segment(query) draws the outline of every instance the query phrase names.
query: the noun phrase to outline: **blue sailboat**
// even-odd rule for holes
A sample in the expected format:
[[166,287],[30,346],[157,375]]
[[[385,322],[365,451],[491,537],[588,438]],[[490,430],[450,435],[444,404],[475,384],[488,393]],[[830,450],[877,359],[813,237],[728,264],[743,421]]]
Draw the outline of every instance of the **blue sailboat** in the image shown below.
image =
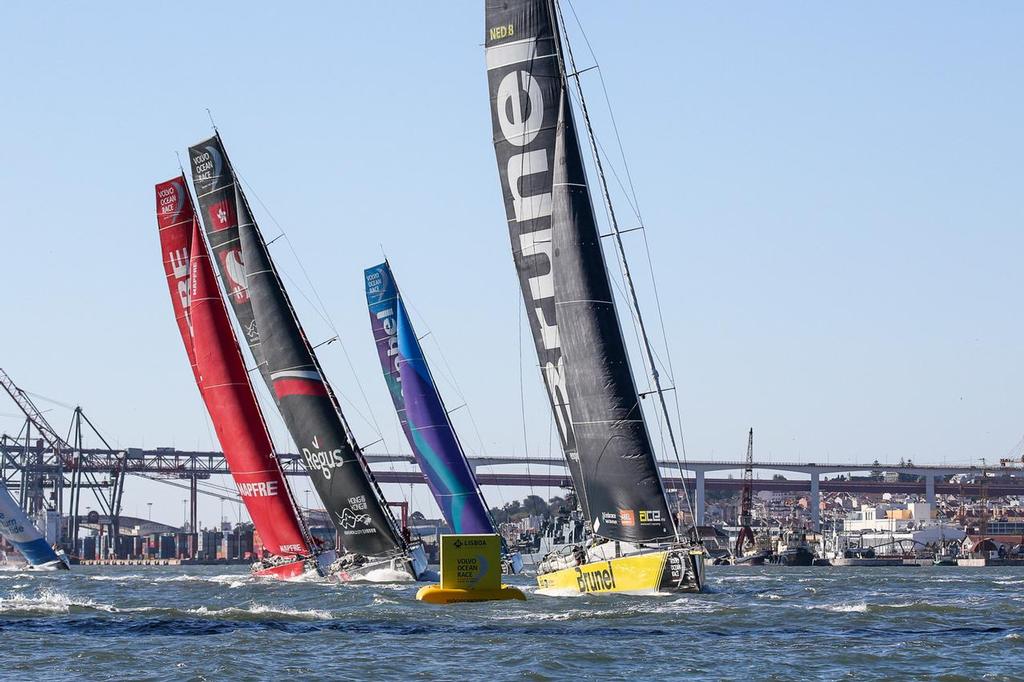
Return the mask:
[[[497,534],[496,527],[434,381],[389,265],[385,262],[365,270],[366,295],[373,334],[384,376],[402,427],[428,485],[449,527],[457,534]],[[510,572],[518,572],[522,565],[520,556],[516,554],[506,558]]]
[[0,482],[0,534],[24,556],[30,568],[41,570],[69,570],[69,563],[63,552],[59,554],[54,550],[12,497],[6,487]]

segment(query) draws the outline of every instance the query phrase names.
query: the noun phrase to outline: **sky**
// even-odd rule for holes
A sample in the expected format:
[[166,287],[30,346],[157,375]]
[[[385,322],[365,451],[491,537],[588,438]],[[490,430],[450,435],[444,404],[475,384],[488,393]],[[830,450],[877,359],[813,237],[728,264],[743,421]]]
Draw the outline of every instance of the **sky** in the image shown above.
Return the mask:
[[[739,459],[753,426],[757,458],[775,461],[965,463],[1004,456],[1024,435],[1018,346],[1024,333],[1020,312],[1024,160],[1024,47],[1019,38],[1024,9],[1019,3],[620,3],[576,0],[570,32],[583,76],[598,135],[617,177],[631,176],[645,229],[625,238],[660,354],[669,356],[690,459]],[[546,398],[525,329],[492,148],[483,49],[483,3],[131,3],[15,2],[0,3],[0,57],[5,69],[0,124],[0,198],[3,244],[1,367],[36,398],[59,431],[68,426],[68,405],[80,405],[118,447],[217,448],[176,331],[159,255],[152,186],[178,173],[176,154],[209,135],[211,110],[268,238],[286,233],[271,247],[312,341],[342,338],[319,353],[359,441],[372,451],[406,451],[376,359],[362,289],[362,270],[389,256],[450,408],[470,454],[557,455]],[[180,523],[182,491],[130,478],[124,511]],[[0,432],[17,432],[16,407],[0,401]],[[220,502],[203,498],[199,518],[210,524],[220,515]],[[485,490],[493,505],[527,494],[518,490]],[[662,338],[648,265],[649,252],[666,331]],[[616,187],[624,228],[640,224]],[[279,443],[290,448],[279,419],[270,424]],[[413,506],[431,509],[422,489]]]

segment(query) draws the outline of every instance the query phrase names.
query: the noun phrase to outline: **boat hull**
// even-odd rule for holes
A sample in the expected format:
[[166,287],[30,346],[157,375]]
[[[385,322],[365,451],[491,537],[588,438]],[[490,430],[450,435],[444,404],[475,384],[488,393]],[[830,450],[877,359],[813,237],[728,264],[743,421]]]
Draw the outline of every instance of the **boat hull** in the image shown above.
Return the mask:
[[786,566],[811,566],[814,558],[813,554],[808,550],[804,548],[790,549],[777,555],[771,562],[772,564]]
[[272,578],[282,580],[288,580],[297,578],[305,574],[308,569],[306,559],[298,559],[293,562],[277,565],[252,571],[253,575],[262,578]]
[[423,580],[428,576],[426,555],[422,546],[419,542],[411,544],[405,553],[391,557],[367,557],[365,562],[358,566],[330,567],[329,577],[340,582],[409,582]]
[[736,565],[763,566],[770,558],[769,552],[757,552],[759,553],[746,555],[736,558],[734,563]]
[[582,593],[640,592],[700,592],[703,587],[703,552],[684,550],[661,550],[585,563],[581,565],[537,575],[538,587],[549,590]]

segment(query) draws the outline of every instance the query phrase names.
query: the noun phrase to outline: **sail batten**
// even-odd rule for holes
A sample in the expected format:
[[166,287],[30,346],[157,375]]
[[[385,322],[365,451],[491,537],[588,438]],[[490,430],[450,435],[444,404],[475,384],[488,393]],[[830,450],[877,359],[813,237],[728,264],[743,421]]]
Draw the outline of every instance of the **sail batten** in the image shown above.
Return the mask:
[[455,533],[488,534],[496,532],[486,505],[436,386],[389,265],[386,262],[365,270],[366,295],[371,325],[383,373],[401,425],[429,487],[445,519]]
[[166,274],[175,315],[194,377],[208,411],[234,482],[266,549],[276,556],[308,555],[312,552],[305,527],[297,511],[287,483],[274,452],[273,445],[243,362],[241,352],[217,284],[210,257],[182,176],[156,186],[158,224]]
[[217,259],[223,278],[238,278],[238,294],[232,302],[261,372],[276,402],[286,425],[303,458],[304,465],[347,550],[364,555],[380,555],[404,551],[405,543],[346,423],[337,400],[296,315],[228,159],[219,136],[215,136],[190,148],[194,183],[202,204],[207,233],[213,242],[216,234],[229,233],[217,241],[230,256]]

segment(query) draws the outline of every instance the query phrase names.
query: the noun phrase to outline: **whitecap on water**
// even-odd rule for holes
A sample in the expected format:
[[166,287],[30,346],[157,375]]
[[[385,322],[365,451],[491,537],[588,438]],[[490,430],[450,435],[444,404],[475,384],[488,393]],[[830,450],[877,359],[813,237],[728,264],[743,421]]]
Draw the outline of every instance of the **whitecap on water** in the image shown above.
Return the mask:
[[406,572],[388,568],[373,569],[362,576],[361,575],[359,580],[354,582],[387,583],[409,583],[414,582],[411,576]]
[[88,580],[93,581],[102,581],[117,582],[146,579],[145,576],[137,574],[128,574],[124,575],[94,575],[88,576]]
[[332,618],[331,613],[325,610],[315,609],[297,609],[281,606],[271,606],[252,602],[248,607],[228,607],[220,609],[211,609],[205,606],[184,610],[188,614],[218,618],[236,618],[240,616],[264,616],[293,618],[305,620],[328,620]]
[[868,605],[865,601],[853,604],[838,604],[812,605],[805,608],[811,610],[822,610],[839,613],[866,613],[868,610]]
[[40,612],[45,613],[69,613],[72,608],[90,609],[108,612],[117,612],[118,609],[110,605],[98,603],[90,599],[75,599],[60,592],[49,589],[42,589],[35,595],[16,594],[6,597],[0,597],[0,613]]

